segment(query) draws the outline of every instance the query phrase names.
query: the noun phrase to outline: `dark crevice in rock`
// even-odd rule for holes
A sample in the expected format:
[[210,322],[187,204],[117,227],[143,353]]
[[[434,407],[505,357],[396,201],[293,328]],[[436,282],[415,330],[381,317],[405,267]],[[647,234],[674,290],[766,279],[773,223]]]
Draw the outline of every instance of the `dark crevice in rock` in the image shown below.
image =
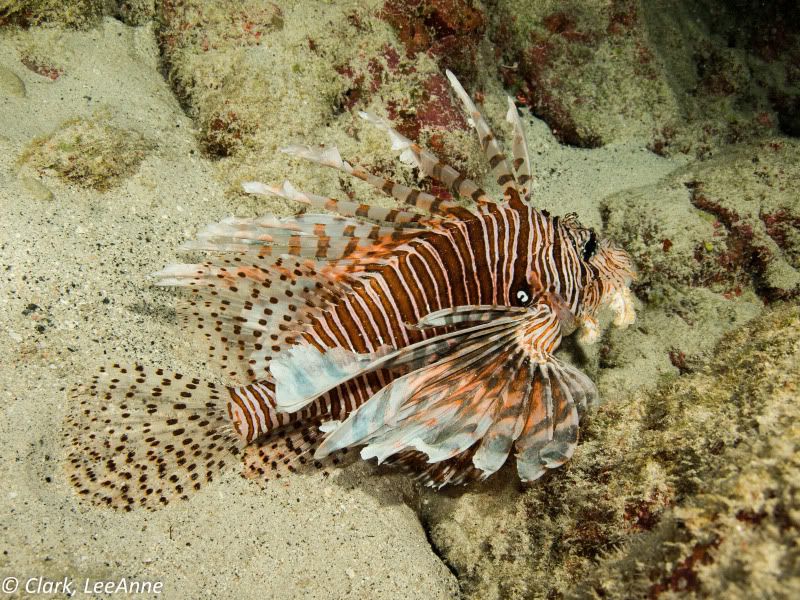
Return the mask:
[[459,597],[463,597],[463,584],[462,579],[454,565],[449,561],[445,552],[437,546],[432,534],[432,528],[430,522],[417,511],[421,526],[425,534],[427,542],[429,543],[431,550],[441,561],[444,566],[450,571],[458,585],[459,593]]

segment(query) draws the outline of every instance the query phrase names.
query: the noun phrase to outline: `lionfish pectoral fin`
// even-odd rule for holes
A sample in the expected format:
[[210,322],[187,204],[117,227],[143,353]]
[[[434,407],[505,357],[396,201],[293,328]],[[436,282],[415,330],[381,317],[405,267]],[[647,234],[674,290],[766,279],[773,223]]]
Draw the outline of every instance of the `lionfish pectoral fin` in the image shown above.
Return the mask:
[[[481,339],[507,327],[510,322],[522,318],[519,310],[505,310],[501,307],[470,307],[496,311],[490,313],[497,317],[493,322],[482,322],[477,325],[457,331],[444,334],[398,349],[385,346],[370,354],[359,354],[339,347],[320,349],[310,343],[302,343],[289,347],[273,358],[270,364],[271,375],[275,385],[275,400],[277,410],[281,412],[296,412],[323,394],[358,376],[380,369],[403,367],[419,368],[438,359],[466,340]],[[428,316],[440,319],[444,322],[449,311],[441,311]],[[434,327],[438,321],[426,322],[425,327]]]
[[515,444],[517,467],[520,478],[524,481],[534,481],[543,475],[546,470],[559,467],[569,460],[575,451],[578,440],[579,422],[582,415],[598,403],[598,392],[593,382],[578,369],[551,356],[544,356],[542,360],[532,363],[528,410]]
[[427,470],[426,483],[434,486],[464,482],[467,478],[486,477],[501,467],[509,455],[514,441],[523,429],[530,386],[529,359],[526,351],[519,343],[519,328],[527,326],[531,311],[495,306],[468,306],[431,313],[421,321],[420,326],[435,327],[473,321],[479,324],[433,338],[427,343],[437,345],[437,360],[395,379],[355,411],[343,422],[326,427],[327,435],[315,454],[316,459],[346,447],[363,446],[360,456],[399,464],[416,462],[413,456],[425,456],[429,464],[442,463],[443,467]]
[[359,354],[337,347],[327,349],[323,352],[313,345],[304,343],[291,346],[273,359],[270,365],[271,374],[275,383],[275,397],[276,407],[279,412],[297,412],[326,392],[361,374],[370,371],[376,361],[386,355],[388,351],[381,351],[370,354]]

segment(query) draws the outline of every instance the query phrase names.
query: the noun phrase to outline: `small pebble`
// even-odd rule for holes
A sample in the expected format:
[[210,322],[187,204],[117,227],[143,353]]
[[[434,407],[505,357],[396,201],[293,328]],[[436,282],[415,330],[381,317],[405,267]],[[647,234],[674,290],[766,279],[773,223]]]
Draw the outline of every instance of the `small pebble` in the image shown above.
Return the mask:
[[36,200],[41,201],[50,201],[54,198],[52,191],[37,179],[30,177],[23,177],[18,178],[23,187],[28,193],[31,196]]
[[26,97],[26,89],[23,80],[15,73],[6,67],[0,66],[0,94],[9,96],[22,97]]

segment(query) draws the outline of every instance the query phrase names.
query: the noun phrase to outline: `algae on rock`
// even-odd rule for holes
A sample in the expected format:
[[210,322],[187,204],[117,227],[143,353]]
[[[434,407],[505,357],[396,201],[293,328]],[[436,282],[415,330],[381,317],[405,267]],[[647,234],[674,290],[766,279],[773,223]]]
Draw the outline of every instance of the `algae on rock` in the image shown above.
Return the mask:
[[119,184],[123,179],[132,175],[153,145],[138,132],[117,127],[103,119],[70,119],[48,137],[35,139],[23,153],[18,162],[22,166],[30,167],[40,174],[54,175],[68,182],[84,187],[104,191]]
[[106,2],[99,0],[4,0],[0,5],[0,26],[7,24],[26,26],[37,26],[45,23],[77,28],[85,28],[97,24],[104,11]]
[[800,144],[791,138],[775,137],[732,147],[711,160],[694,163],[654,186],[625,192],[602,200],[602,209],[608,234],[632,254],[639,270],[637,292],[649,300],[656,301],[676,285],[704,286],[737,298],[749,287],[766,299],[787,298],[800,295],[800,214],[796,194],[800,180]]

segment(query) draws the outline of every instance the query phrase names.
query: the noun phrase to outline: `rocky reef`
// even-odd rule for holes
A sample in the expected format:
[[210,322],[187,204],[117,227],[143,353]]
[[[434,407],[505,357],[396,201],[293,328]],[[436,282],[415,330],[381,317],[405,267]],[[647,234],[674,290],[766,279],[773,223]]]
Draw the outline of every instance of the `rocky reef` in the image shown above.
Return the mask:
[[639,270],[638,293],[651,301],[658,301],[666,288],[682,285],[712,289],[728,297],[740,296],[749,287],[766,301],[797,297],[800,292],[800,207],[796,191],[800,183],[800,145],[796,139],[769,137],[749,144],[740,144],[722,151],[712,159],[691,164],[653,186],[632,190],[604,199],[601,208],[608,233],[636,255]]

